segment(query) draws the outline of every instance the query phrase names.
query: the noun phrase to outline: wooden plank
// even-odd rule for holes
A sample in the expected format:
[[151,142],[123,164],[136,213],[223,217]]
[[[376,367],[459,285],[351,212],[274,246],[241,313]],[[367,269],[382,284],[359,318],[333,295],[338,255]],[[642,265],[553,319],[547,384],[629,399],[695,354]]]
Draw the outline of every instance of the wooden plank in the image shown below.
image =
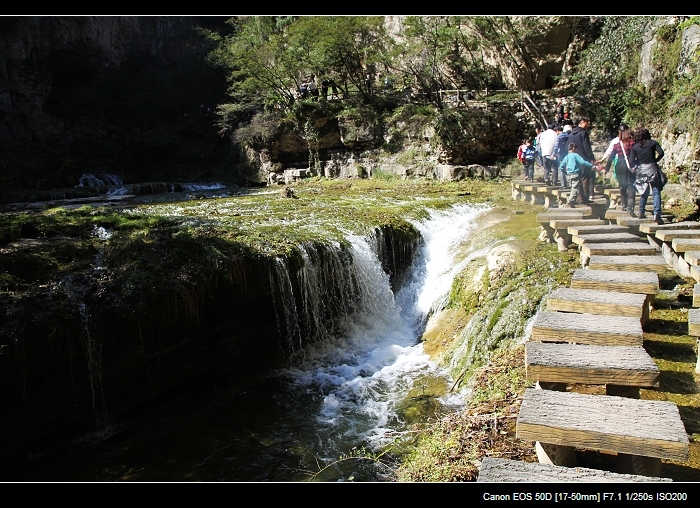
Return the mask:
[[690,265],[700,265],[700,251],[685,251],[683,255],[684,260]]
[[642,346],[608,346],[527,342],[525,354],[526,378],[534,382],[552,382],[572,384],[595,384],[640,387],[658,387],[660,370]]
[[594,234],[572,235],[572,242],[579,245],[594,243],[621,243],[640,242],[641,240],[639,236],[626,232],[622,232],[620,233],[606,233]]
[[626,243],[597,243],[585,244],[581,246],[581,255],[589,257],[596,255],[606,256],[615,255],[649,255],[658,256],[658,250],[647,243],[641,243],[628,242]]
[[675,238],[691,238],[700,239],[700,230],[695,230],[691,229],[687,230],[665,229],[657,230],[654,235],[658,239],[665,242],[671,242]]
[[579,208],[563,208],[559,209],[555,208],[551,208],[544,212],[537,214],[536,221],[541,223],[546,222],[548,223],[554,220],[580,220],[585,217],[590,217],[592,213],[590,207],[581,207]]
[[531,340],[545,342],[563,342],[604,346],[641,346],[643,342],[643,332],[640,320],[634,317],[626,317],[618,316],[612,321],[609,316],[593,314],[540,311],[536,316],[532,327]]
[[600,289],[608,291],[618,291],[624,293],[640,293],[650,295],[658,293],[659,289],[659,278],[657,273],[651,272],[632,272],[628,271],[624,272],[611,270],[596,270],[576,269],[572,277],[571,287],[579,289]]
[[550,226],[554,229],[563,229],[571,227],[590,225],[594,225],[601,226],[605,224],[605,221],[598,219],[583,218],[579,219],[554,220],[550,221]]
[[643,294],[625,293],[587,289],[559,288],[551,293],[547,300],[547,310],[552,311],[570,312],[618,316],[631,317],[642,319],[642,326],[646,323],[648,316],[647,296]]
[[677,253],[688,251],[693,251],[700,250],[700,239],[687,239],[678,237],[672,240],[671,245],[673,250]]
[[527,388],[525,392],[516,424],[516,436],[521,439],[553,444],[672,460],[684,462],[689,458],[689,441],[676,404],[665,401],[642,400],[613,396],[602,396]]
[[613,233],[618,233],[629,232],[628,228],[622,226],[609,224],[595,225],[583,224],[585,225],[568,226],[568,233],[572,235],[596,234]]
[[700,282],[700,266],[696,265],[690,265],[689,270],[690,275],[696,282]]
[[665,274],[670,270],[664,257],[660,255],[621,255],[617,256],[599,255],[590,256],[589,269],[594,270],[609,270],[632,271],[650,271],[659,274]]
[[661,478],[617,473],[601,470],[578,467],[565,467],[539,463],[489,457],[483,457],[477,481],[483,483],[567,483],[636,482],[673,482],[668,478]]
[[700,222],[692,221],[683,221],[681,222],[677,222],[675,223],[671,222],[660,225],[655,223],[651,224],[646,224],[640,227],[640,231],[647,234],[652,234],[660,230],[669,229],[685,229],[687,230],[700,229]]
[[700,337],[700,309],[688,309],[688,335],[696,337]]

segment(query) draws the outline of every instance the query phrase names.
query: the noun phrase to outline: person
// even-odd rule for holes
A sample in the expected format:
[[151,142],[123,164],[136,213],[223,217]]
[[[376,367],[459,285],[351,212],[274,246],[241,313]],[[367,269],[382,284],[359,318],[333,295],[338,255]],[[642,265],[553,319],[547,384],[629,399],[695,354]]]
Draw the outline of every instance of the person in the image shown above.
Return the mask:
[[576,146],[576,153],[580,156],[587,162],[591,163],[591,167],[586,167],[583,172],[581,177],[582,183],[582,200],[584,204],[591,204],[591,200],[593,196],[595,177],[595,171],[593,168],[594,156],[591,145],[590,137],[588,130],[591,125],[589,117],[581,117],[577,126],[573,128],[569,136],[569,143],[574,143]]
[[561,121],[562,127],[568,126],[567,125],[572,127],[573,129],[574,124],[570,117],[570,113],[568,111],[564,113],[562,123]]
[[330,82],[328,78],[329,77],[324,77],[321,81],[321,96],[323,99],[327,99],[329,86],[330,86]]
[[592,163],[586,160],[577,153],[577,146],[573,143],[569,143],[568,148],[568,153],[559,166],[560,171],[565,171],[569,180],[571,191],[566,205],[570,208],[574,208],[578,195],[583,189],[582,176],[586,168],[592,169]]
[[540,127],[536,127],[535,130],[536,134],[534,140],[534,145],[536,156],[535,160],[538,166],[541,167],[543,166],[541,149],[540,142],[541,135],[543,131]]
[[604,153],[603,158],[605,160],[607,160],[611,154],[613,150],[615,145],[619,143],[621,133],[625,130],[629,129],[629,126],[625,124],[620,124],[617,130],[617,136],[612,139],[608,147]]
[[309,80],[307,85],[309,94],[313,97],[318,97],[319,94],[317,86],[315,81],[315,77],[311,76]]
[[523,164],[524,179],[527,181],[534,181],[534,169],[535,151],[530,138],[525,138],[519,148],[517,155],[518,160]]
[[302,99],[306,99],[308,96],[308,86],[305,80],[304,82],[302,82],[299,88],[300,94]]
[[558,101],[556,108],[556,123],[560,125],[562,122],[564,118],[564,112],[563,99],[559,98]]
[[654,219],[657,224],[664,224],[661,214],[662,205],[661,200],[661,192],[666,182],[665,176],[658,165],[658,161],[664,156],[664,152],[658,142],[652,139],[648,129],[639,126],[634,132],[634,144],[630,151],[630,168],[635,175],[635,189],[640,193],[639,204],[639,218],[645,218],[645,208],[650,189],[653,197],[654,211]]
[[550,123],[545,131],[540,134],[540,146],[541,154],[544,164],[544,178],[547,185],[551,185],[558,180],[558,167],[553,156],[553,155],[557,134],[554,129],[555,125],[554,123]]
[[568,150],[568,143],[569,131],[565,132],[561,126],[558,126],[554,128],[557,135],[555,142],[555,146],[553,154],[555,160],[555,167],[559,173],[560,179],[558,182],[556,179],[556,172],[555,174],[554,183],[559,184],[564,187],[567,187],[566,173],[563,171],[558,171],[562,161],[567,156]]
[[[622,204],[622,211],[628,211],[631,217],[636,217],[634,210],[635,202],[635,186],[634,188],[635,177],[630,171],[629,159],[631,154],[631,149],[634,143],[633,132],[630,128],[625,128],[619,132],[618,141],[613,145],[612,149],[608,155],[605,171],[606,175],[612,166],[614,167],[615,175],[618,182]],[[621,124],[621,128],[626,126]]]

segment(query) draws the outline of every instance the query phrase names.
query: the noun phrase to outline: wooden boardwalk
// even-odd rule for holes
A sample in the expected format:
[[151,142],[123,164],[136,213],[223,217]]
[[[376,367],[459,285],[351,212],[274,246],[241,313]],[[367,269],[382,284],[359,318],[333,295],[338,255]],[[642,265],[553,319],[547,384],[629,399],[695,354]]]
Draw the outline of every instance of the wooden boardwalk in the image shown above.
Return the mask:
[[[561,212],[551,209],[537,219],[562,248],[580,247],[583,269],[573,271],[570,288],[559,287],[547,297],[546,310],[540,311],[534,319],[530,341],[526,345],[525,363],[527,377],[538,387],[526,389],[516,425],[516,437],[534,442],[540,463],[536,464],[498,459],[484,459],[479,476],[479,482],[510,481],[669,481],[658,477],[662,460],[685,462],[689,457],[689,440],[677,405],[671,402],[639,399],[639,388],[658,388],[660,370],[643,347],[643,327],[649,319],[649,305],[660,288],[659,278],[673,274],[679,259],[693,270],[700,282],[700,233],[700,223],[686,222],[674,228],[671,224],[658,225],[650,219],[635,219],[620,211],[611,200],[607,209],[600,218],[592,205],[590,215],[559,217],[578,208]],[[576,449],[600,450],[617,456],[617,473],[576,467]],[[700,308],[689,310],[689,334],[700,337],[700,312]],[[605,385],[605,395],[576,393],[576,386]],[[566,221],[571,221],[565,233],[559,232]],[[612,188],[606,195],[613,201],[616,195]],[[700,283],[697,288],[697,302],[700,306]],[[592,223],[603,218],[608,223]]]

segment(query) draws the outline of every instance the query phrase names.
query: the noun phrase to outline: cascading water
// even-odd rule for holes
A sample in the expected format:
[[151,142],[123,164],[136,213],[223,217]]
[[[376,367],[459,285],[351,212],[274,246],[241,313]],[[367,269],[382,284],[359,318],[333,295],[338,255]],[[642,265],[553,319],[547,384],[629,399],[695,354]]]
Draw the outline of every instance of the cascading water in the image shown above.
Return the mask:
[[468,258],[463,259],[477,217],[488,209],[464,205],[430,213],[429,219],[413,223],[424,239],[400,290],[394,293],[381,261],[381,232],[369,238],[346,233],[344,243],[321,246],[305,245],[296,260],[277,259],[271,268],[269,282],[275,301],[281,348],[289,352],[291,366],[241,392],[193,393],[178,400],[167,415],[159,408],[159,424],[130,432],[130,438],[101,446],[96,454],[85,454],[43,473],[46,479],[186,481],[339,480],[380,480],[386,477],[377,463],[367,460],[337,460],[362,448],[377,450],[415,422],[463,403],[462,396],[448,393],[450,378],[424,353],[420,338],[432,313],[444,305],[454,276]]
[[[424,247],[415,261],[410,278],[396,296],[392,293],[388,276],[383,269],[370,240],[349,234],[352,274],[341,278],[341,283],[352,280],[357,294],[357,307],[341,319],[340,332],[316,342],[299,365],[282,373],[290,380],[290,396],[296,398],[315,396],[318,405],[313,432],[315,436],[314,453],[316,458],[328,462],[358,446],[378,447],[391,439],[392,432],[402,427],[407,415],[402,412],[411,393],[420,394],[421,385],[428,379],[442,379],[444,387],[448,381],[446,376],[429,358],[418,341],[430,314],[444,305],[454,277],[464,264],[457,261],[460,244],[469,236],[477,216],[486,209],[467,206],[459,206],[447,211],[433,211],[429,220],[415,223],[425,240]],[[442,396],[437,399],[441,405],[461,404],[461,396]],[[304,280],[314,288],[317,284],[316,277],[309,277]],[[348,290],[345,298],[351,299],[353,290]]]

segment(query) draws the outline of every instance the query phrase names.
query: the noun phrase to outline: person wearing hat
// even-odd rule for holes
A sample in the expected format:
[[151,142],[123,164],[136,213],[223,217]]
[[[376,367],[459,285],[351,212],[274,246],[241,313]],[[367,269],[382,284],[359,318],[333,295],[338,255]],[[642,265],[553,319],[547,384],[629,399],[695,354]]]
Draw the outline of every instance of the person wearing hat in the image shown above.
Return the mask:
[[574,124],[570,117],[570,116],[569,112],[566,112],[561,123],[563,127],[570,126],[572,129]]

